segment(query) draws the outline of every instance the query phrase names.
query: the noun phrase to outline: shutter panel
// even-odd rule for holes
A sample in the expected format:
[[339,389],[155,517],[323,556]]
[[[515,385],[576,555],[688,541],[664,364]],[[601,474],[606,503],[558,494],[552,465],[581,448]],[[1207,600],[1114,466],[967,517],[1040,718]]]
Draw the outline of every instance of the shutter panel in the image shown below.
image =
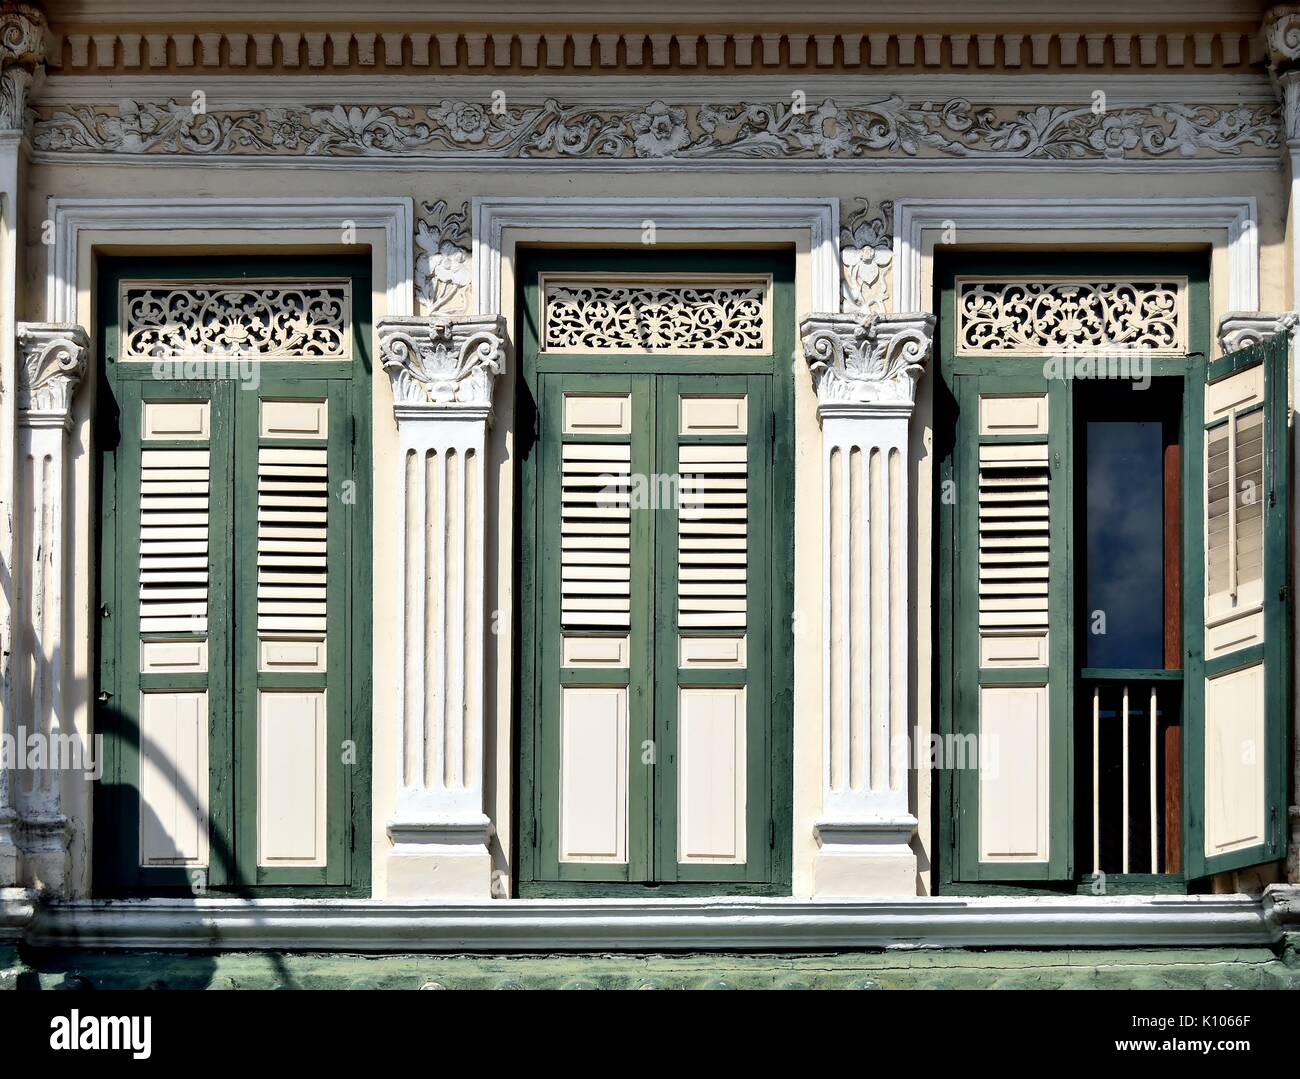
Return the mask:
[[745,445],[688,444],[680,447],[678,566],[678,626],[687,630],[732,630],[746,626],[746,564],[748,557],[748,451]]
[[[595,444],[567,443],[562,447],[561,512],[562,623],[566,627],[585,627],[589,629],[628,630],[630,615],[630,504],[631,482],[630,443]],[[571,412],[580,406],[577,396],[568,399]]]
[[955,448],[956,561],[954,718],[958,738],[951,748],[956,778],[959,845],[956,878],[973,881],[1064,879],[1071,871],[1067,734],[1070,684],[1069,553],[1070,490],[1057,465],[1069,440],[1069,383],[1023,375],[963,377],[956,380],[963,421]]
[[1189,665],[1189,677],[1195,678],[1188,758],[1191,806],[1186,859],[1189,875],[1198,876],[1277,859],[1284,855],[1285,831],[1287,672],[1290,640],[1286,593],[1288,536],[1287,335],[1278,335],[1209,364],[1204,399],[1203,509],[1204,551],[1202,657]]
[[206,449],[143,449],[141,454],[140,487],[140,635],[174,632],[207,633],[210,450]]
[[257,607],[257,630],[262,636],[288,635],[297,639],[323,637],[326,629],[326,594],[329,474],[326,448],[258,448]]

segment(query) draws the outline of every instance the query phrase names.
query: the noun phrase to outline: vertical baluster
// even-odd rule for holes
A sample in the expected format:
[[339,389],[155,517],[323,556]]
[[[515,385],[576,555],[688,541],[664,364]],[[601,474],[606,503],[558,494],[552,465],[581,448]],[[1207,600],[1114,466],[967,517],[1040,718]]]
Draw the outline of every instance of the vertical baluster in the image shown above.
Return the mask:
[[1126,683],[1123,688],[1122,709],[1122,872],[1127,875],[1130,870],[1129,830],[1130,820],[1130,747],[1129,716],[1129,689]]
[[1100,685],[1094,686],[1093,699],[1092,751],[1093,787],[1092,812],[1093,868],[1094,874],[1101,873],[1100,858],[1100,784],[1099,739]]
[[1153,682],[1150,693],[1149,754],[1149,793],[1150,815],[1150,871],[1153,875],[1159,872],[1158,851],[1158,819],[1157,796],[1158,781],[1157,768],[1157,686]]

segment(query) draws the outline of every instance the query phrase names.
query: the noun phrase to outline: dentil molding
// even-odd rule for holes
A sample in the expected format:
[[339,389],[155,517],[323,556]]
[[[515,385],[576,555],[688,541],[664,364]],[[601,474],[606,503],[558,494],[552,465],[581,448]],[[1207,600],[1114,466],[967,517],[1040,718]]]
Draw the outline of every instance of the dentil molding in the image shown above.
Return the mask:
[[810,366],[822,414],[845,407],[891,406],[910,410],[915,401],[915,386],[932,351],[935,316],[928,312],[880,315],[864,322],[856,315],[814,314],[803,320],[800,330],[805,356]]

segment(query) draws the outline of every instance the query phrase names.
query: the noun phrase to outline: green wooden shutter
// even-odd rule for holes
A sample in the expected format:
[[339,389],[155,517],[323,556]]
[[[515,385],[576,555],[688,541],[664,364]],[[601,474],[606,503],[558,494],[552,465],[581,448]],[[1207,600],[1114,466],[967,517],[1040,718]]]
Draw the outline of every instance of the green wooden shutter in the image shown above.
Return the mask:
[[[368,868],[355,852],[367,848],[368,766],[369,554],[353,544],[369,531],[368,459],[368,278],[354,275],[351,357],[333,361],[253,361],[254,378],[237,381],[235,365],[187,365],[212,377],[194,380],[160,377],[148,361],[118,361],[117,288],[132,279],[221,280],[231,264],[218,260],[153,263],[147,270],[109,260],[101,277],[101,346],[106,365],[96,425],[101,497],[99,656],[96,732],[105,734],[104,775],[95,794],[95,889],[119,892],[201,892],[211,887],[366,887]],[[268,259],[267,274],[302,275],[301,262]],[[330,263],[316,260],[308,272],[330,275]]]
[[1194,877],[1282,858],[1285,844],[1289,636],[1287,565],[1289,535],[1287,337],[1282,333],[1209,364],[1204,395],[1204,444],[1201,456],[1205,555],[1202,578],[1193,593],[1204,598],[1194,609],[1204,628],[1203,651],[1189,658],[1191,717],[1188,725],[1189,825],[1184,852],[1188,875]]
[[953,713],[956,738],[945,749],[947,766],[955,770],[957,877],[969,881],[1055,880],[1070,877],[1072,864],[1069,716],[1072,679],[1070,523],[1074,512],[1067,469],[1070,434],[1070,382],[1048,381],[1036,372],[1012,376],[963,376],[954,379],[959,415],[950,486],[944,496],[955,508]]
[[658,879],[674,881],[765,881],[771,858],[769,767],[770,624],[767,569],[770,564],[769,504],[772,433],[767,397],[769,380],[752,376],[679,376],[658,380],[658,475],[677,478],[677,498],[656,510],[656,661]]

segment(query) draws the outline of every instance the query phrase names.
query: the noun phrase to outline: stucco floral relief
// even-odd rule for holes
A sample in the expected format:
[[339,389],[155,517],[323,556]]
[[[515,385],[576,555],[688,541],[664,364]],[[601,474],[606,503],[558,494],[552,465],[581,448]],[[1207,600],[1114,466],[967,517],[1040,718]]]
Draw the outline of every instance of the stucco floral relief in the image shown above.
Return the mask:
[[1267,153],[1281,146],[1279,111],[1273,104],[1236,106],[1161,104],[1097,113],[1090,106],[984,106],[965,99],[914,102],[893,95],[864,103],[835,101],[679,104],[658,100],[632,105],[566,105],[551,97],[537,104],[494,108],[472,101],[443,100],[431,106],[377,105],[219,109],[195,115],[188,101],[153,102],[125,100],[112,104],[43,107],[35,113],[33,142],[38,151],[143,154],[234,154],[299,157],[413,156],[417,157],[613,159],[644,162],[731,159],[845,160],[870,157],[1089,160],[1105,161],[1172,156],[1190,158]]

